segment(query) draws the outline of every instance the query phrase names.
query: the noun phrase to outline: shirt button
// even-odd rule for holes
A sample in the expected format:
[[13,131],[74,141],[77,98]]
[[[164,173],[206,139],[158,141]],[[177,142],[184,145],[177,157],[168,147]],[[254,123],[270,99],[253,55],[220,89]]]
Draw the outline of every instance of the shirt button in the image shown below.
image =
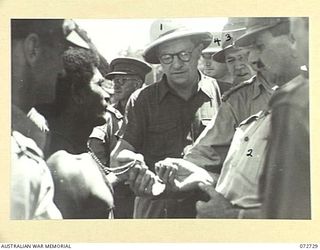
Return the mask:
[[247,135],[244,139],[244,141],[249,141],[249,137]]

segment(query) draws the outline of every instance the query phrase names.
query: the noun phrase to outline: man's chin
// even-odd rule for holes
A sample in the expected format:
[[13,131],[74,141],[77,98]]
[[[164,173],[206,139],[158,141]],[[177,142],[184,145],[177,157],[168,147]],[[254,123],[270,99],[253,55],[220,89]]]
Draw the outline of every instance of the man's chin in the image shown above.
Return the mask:
[[238,76],[237,77],[237,82],[242,82],[246,81],[250,79],[250,74],[244,74],[246,75]]
[[171,83],[173,83],[173,84],[178,86],[186,84],[188,81],[188,79],[183,77],[176,77],[171,79]]

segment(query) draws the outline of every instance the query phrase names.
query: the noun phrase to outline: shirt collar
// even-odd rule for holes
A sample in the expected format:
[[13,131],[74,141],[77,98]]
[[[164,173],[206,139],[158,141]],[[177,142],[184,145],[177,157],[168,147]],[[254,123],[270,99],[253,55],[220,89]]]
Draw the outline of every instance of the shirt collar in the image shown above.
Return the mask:
[[[214,79],[208,77],[203,74],[199,71],[198,72],[199,76],[199,79],[197,91],[198,94],[200,90],[205,94],[211,99],[215,98],[215,87],[213,83],[211,81],[214,81]],[[158,101],[160,103],[168,92],[170,92],[174,93],[173,89],[172,91],[168,84],[166,75],[164,74],[162,78],[159,83],[158,87],[159,92]],[[208,81],[210,81],[210,82],[208,85]]]
[[256,79],[257,83],[253,85],[253,94],[252,99],[256,99],[261,93],[263,90],[261,89],[263,89],[268,93],[271,95],[272,95],[274,91],[279,87],[276,85],[272,87],[270,85],[265,79],[262,75],[262,74],[258,72],[255,78],[253,77],[248,81]]
[[198,93],[201,89],[210,99],[212,99],[216,98],[216,90],[219,89],[216,80],[210,77],[204,75],[203,73],[199,72],[200,76],[200,80],[198,84]]
[[292,79],[291,80],[280,87],[278,88],[281,89],[288,89],[292,88],[298,84],[302,83],[300,82],[305,82],[306,80],[305,76],[302,74],[300,74],[298,75]]

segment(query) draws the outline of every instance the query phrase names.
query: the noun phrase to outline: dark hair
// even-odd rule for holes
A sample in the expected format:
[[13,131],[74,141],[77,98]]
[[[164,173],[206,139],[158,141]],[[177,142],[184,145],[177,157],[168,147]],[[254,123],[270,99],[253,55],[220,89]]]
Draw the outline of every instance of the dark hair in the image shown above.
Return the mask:
[[96,56],[94,52],[90,50],[79,48],[70,48],[65,51],[62,57],[63,61],[64,69],[64,73],[58,75],[56,85],[56,93],[55,102],[58,114],[64,109],[68,103],[70,99],[72,85],[77,89],[83,88],[84,86],[88,85],[90,81],[94,74],[93,69],[94,66],[98,67],[98,61]]
[[64,40],[63,25],[64,19],[11,19],[11,34],[12,40],[17,39],[23,39],[27,37],[31,33],[36,33],[39,37],[42,42],[49,45],[53,45],[55,41]]

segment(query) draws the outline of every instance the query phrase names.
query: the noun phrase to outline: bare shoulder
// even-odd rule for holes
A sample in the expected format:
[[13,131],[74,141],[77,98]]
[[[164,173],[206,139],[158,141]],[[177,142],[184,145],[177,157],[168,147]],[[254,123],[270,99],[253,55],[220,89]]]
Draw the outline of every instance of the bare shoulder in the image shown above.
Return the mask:
[[47,164],[53,175],[75,176],[79,176],[83,172],[83,168],[87,165],[88,161],[87,157],[83,154],[77,155],[71,154],[64,150],[60,150],[51,155],[47,161]]

